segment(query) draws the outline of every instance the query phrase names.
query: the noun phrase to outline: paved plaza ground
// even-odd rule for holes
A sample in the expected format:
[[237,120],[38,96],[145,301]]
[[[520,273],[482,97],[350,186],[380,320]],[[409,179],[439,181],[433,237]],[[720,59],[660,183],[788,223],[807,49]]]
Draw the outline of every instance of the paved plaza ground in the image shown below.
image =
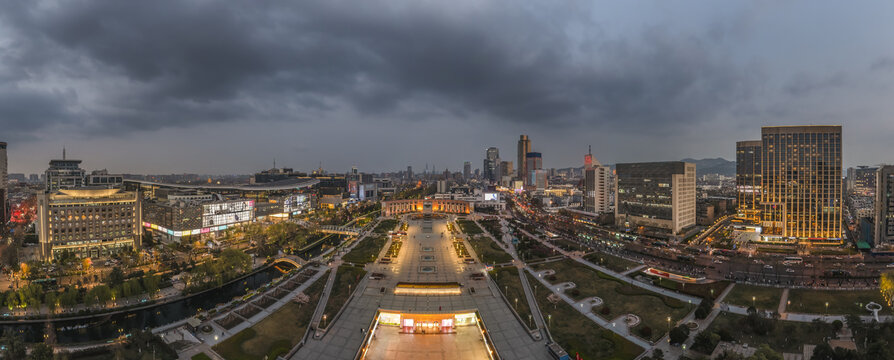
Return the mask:
[[475,360],[489,359],[483,337],[475,326],[466,326],[457,328],[456,334],[436,334],[420,335],[400,334],[398,327],[383,326],[378,329],[365,358],[369,360],[400,359],[427,359],[436,360],[440,359]]
[[[407,313],[453,313],[478,311],[499,355],[506,359],[549,359],[544,340],[535,341],[516,317],[489,280],[471,280],[471,274],[485,272],[481,264],[465,264],[453,250],[451,235],[447,229],[448,219],[421,220],[408,220],[409,226],[399,254],[390,264],[369,263],[366,268],[370,273],[385,273],[385,279],[379,280],[366,279],[358,285],[362,289],[348,303],[342,313],[320,339],[310,339],[291,359],[354,359],[362,344],[365,334],[379,309]],[[457,335],[420,335],[398,334],[396,327],[380,326],[377,331],[392,335],[383,340],[379,333],[367,359],[402,358],[447,359],[479,359],[476,348],[456,350],[457,346],[467,342],[465,332],[477,333],[477,326],[457,327]],[[456,282],[462,284],[462,294],[453,296],[423,296],[395,295],[393,291],[397,282]]]

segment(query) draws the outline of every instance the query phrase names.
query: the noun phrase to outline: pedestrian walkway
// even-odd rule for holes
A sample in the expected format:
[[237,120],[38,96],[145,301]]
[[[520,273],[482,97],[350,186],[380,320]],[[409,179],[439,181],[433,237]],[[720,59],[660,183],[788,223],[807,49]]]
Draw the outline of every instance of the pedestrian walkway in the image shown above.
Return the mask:
[[780,318],[785,319],[787,315],[786,311],[787,309],[787,303],[789,295],[790,290],[789,288],[785,288],[780,298],[780,302],[779,302],[777,311],[782,317]]
[[544,323],[542,315],[537,304],[535,295],[527,278],[524,268],[518,268],[518,271],[523,289],[527,298],[529,307],[531,310],[534,323],[538,329],[544,329]]
[[[330,266],[330,270],[329,276],[323,290],[320,301],[321,306],[317,306],[311,321],[311,325],[319,324],[322,319],[323,313],[334,284],[338,267],[341,263],[341,260],[334,262]],[[314,334],[314,338],[318,338],[324,335],[326,333],[318,328]]]
[[701,299],[694,296],[678,293],[674,291],[649,284],[643,283],[630,278],[622,274],[601,266],[592,263],[578,256],[574,256],[568,252],[548,242],[544,241],[538,237],[520,228],[518,230],[547,246],[550,247],[574,260],[579,262],[599,271],[612,276],[622,281],[637,287],[686,302],[693,304],[699,304]]
[[650,355],[655,348],[662,350],[666,358],[673,359],[678,358],[684,354],[686,349],[690,349],[697,334],[705,329],[707,329],[714,320],[722,311],[721,303],[731,291],[736,284],[732,283],[719,294],[711,311],[705,319],[695,319],[695,310],[673,325],[685,324],[691,322],[695,322],[698,326],[697,331],[692,331],[687,339],[682,346],[672,346],[669,341],[669,334],[667,334],[658,341],[645,353],[638,358],[645,356]]
[[648,266],[645,265],[641,265],[627,270],[621,273],[622,275],[627,276],[633,273],[638,272],[642,270]]
[[627,331],[627,327],[622,324],[619,327],[617,322],[609,322],[599,317],[591,311],[592,307],[583,306],[579,306],[578,303],[561,291],[556,291],[556,284],[552,284],[541,277],[537,276],[537,273],[532,268],[526,268],[528,272],[532,274],[539,282],[558,296],[573,308],[588,318],[602,327],[611,331],[623,337],[629,341],[641,347],[645,350],[651,348],[652,344],[645,340],[631,334]]

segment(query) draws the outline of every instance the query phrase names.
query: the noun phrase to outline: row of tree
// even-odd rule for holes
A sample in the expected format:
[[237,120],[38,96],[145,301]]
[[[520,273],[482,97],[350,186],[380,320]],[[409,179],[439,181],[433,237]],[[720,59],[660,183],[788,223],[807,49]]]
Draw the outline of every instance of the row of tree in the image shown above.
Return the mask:
[[88,290],[79,289],[74,286],[67,286],[60,290],[45,290],[40,284],[30,284],[21,288],[4,292],[0,298],[0,305],[4,306],[11,310],[18,308],[36,308],[46,304],[51,311],[59,307],[70,308],[82,303],[88,306],[107,303],[111,300],[130,297],[147,293],[152,294],[159,290],[163,280],[160,275],[151,274],[144,276],[118,280],[114,277],[110,276],[111,281],[93,287]]

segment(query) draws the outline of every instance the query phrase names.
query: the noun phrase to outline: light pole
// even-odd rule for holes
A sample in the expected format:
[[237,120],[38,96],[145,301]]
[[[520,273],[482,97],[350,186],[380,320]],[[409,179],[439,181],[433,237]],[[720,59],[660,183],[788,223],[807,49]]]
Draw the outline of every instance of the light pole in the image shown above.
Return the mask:
[[667,317],[668,341],[669,345],[671,341],[670,338],[670,325],[671,317]]
[[518,308],[518,299],[516,296],[515,301],[515,309],[517,312]]
[[530,314],[528,315],[529,319],[529,327],[533,327],[532,322],[532,315]]
[[756,296],[753,296],[752,299],[752,307],[755,307]]

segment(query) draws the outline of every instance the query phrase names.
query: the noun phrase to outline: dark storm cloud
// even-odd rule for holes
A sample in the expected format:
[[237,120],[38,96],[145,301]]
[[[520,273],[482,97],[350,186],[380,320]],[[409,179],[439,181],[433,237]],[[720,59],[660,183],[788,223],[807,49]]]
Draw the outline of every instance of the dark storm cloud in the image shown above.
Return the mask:
[[[16,82],[36,82],[78,93],[75,101],[50,94],[27,101],[0,102],[0,117],[36,119],[21,129],[36,130],[53,123],[54,118],[91,132],[113,133],[236,120],[303,120],[307,112],[324,113],[347,106],[360,114],[377,114],[412,120],[418,113],[440,112],[471,119],[484,118],[547,126],[598,123],[637,125],[705,121],[750,96],[750,77],[720,54],[711,51],[713,45],[697,37],[678,38],[657,28],[629,38],[610,38],[575,9],[551,11],[545,17],[537,8],[518,8],[516,3],[480,4],[464,9],[451,9],[427,3],[312,1],[271,1],[237,3],[172,1],[66,1],[52,4],[33,2],[5,2],[2,18],[15,41],[6,46],[11,54],[5,71],[20,74],[13,84],[2,85],[2,92],[28,98],[39,94],[17,91]],[[27,110],[36,101],[45,101],[39,110]]]
[[819,90],[840,87],[846,85],[848,81],[848,76],[843,73],[837,73],[822,77],[811,75],[800,73],[795,76],[784,86],[784,90],[789,94],[795,96],[804,96]]

